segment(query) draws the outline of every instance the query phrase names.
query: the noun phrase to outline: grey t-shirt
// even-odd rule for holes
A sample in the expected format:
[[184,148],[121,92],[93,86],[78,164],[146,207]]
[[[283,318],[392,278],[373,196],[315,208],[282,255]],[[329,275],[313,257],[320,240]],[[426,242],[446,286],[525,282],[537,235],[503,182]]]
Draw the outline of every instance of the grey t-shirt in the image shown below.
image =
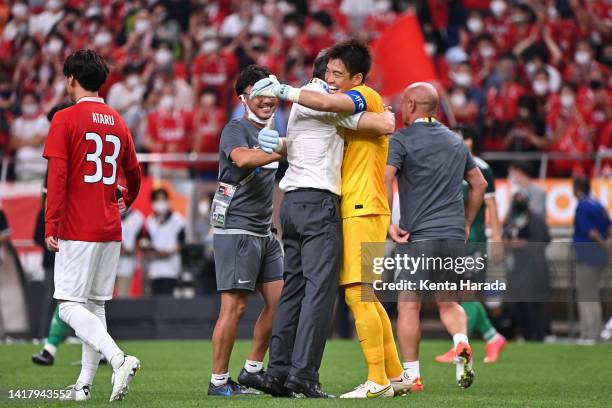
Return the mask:
[[253,172],[253,178],[245,184],[238,187],[228,209],[225,228],[230,229],[240,229],[260,234],[265,234],[269,232],[271,227],[274,184],[277,162],[254,169],[240,168],[234,164],[230,158],[231,152],[236,148],[241,147],[252,148],[258,146],[257,137],[260,129],[244,118],[236,118],[227,123],[222,132],[220,139],[219,166],[219,181],[233,185],[237,185]]
[[410,233],[410,241],[440,239],[465,239],[465,212],[462,191],[462,183],[465,173],[475,167],[476,163],[461,139],[444,125],[438,122],[417,122],[394,133],[390,141],[387,164],[398,168],[398,191],[400,202],[400,227]]

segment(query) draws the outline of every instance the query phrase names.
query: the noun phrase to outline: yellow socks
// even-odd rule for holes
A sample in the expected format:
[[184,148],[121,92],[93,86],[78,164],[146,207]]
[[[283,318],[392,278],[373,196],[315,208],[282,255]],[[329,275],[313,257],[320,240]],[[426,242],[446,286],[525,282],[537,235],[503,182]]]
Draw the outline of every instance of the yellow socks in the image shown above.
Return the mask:
[[403,370],[395,346],[391,323],[384,309],[373,293],[371,288],[366,285],[356,284],[347,286],[345,292],[345,299],[354,316],[356,330],[364,356],[368,366],[368,379],[380,385],[388,384],[388,378],[394,378],[400,376]]
[[391,322],[386,311],[380,302],[376,301],[375,305],[382,324],[385,362],[385,369],[388,379],[395,379],[401,376],[403,372],[403,367],[395,343]]

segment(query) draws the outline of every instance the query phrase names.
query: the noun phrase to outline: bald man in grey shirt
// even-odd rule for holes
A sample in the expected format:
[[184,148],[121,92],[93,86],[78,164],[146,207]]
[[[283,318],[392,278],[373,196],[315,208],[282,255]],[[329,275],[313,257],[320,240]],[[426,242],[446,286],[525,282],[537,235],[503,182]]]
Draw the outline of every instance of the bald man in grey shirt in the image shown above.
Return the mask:
[[[470,225],[482,203],[487,183],[466,147],[458,136],[435,119],[439,101],[436,89],[429,83],[415,83],[407,88],[402,98],[402,115],[406,127],[394,133],[390,141],[387,165],[385,171],[385,180],[391,209],[393,199],[392,186],[394,179],[398,177],[398,193],[400,200],[400,225],[390,225],[389,232],[391,238],[399,244],[396,252],[412,257],[455,259],[463,256],[463,245],[469,233]],[[420,375],[418,356],[420,337],[420,298],[417,293],[404,291],[399,294],[397,331],[405,369],[413,382],[413,389],[423,387]],[[456,301],[443,300],[439,291],[436,296],[441,319],[449,333],[453,336],[456,356],[456,379],[459,387],[466,388],[473,382],[472,355],[467,336],[467,319],[464,311]],[[408,279],[443,281],[451,281],[458,278],[454,270],[430,269],[421,268],[409,274]],[[463,203],[462,184],[464,178],[471,186],[465,208]]]

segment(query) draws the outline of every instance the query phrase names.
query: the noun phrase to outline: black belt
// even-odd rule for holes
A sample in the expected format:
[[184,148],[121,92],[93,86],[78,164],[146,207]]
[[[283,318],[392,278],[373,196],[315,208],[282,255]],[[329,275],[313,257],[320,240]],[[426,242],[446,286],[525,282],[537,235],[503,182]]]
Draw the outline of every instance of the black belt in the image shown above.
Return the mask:
[[328,194],[332,195],[338,198],[340,197],[336,194],[330,191],[325,189],[309,188],[299,188],[285,192],[285,195],[292,193],[299,192],[314,192]]

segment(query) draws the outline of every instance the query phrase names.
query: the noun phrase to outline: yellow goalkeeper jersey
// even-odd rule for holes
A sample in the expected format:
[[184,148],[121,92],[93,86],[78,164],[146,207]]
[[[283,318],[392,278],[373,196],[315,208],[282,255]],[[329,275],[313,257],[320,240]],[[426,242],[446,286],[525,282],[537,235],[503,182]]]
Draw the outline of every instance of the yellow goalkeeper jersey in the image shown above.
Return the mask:
[[[390,215],[384,182],[384,171],[387,159],[388,147],[389,140],[387,135],[376,135],[370,132],[358,130],[346,130],[344,131],[345,149],[342,167],[342,184],[341,217],[345,218],[375,214]],[[353,94],[359,93],[366,104],[365,111],[380,113],[384,112],[384,106],[382,98],[376,91],[365,85],[359,85],[347,92]]]

